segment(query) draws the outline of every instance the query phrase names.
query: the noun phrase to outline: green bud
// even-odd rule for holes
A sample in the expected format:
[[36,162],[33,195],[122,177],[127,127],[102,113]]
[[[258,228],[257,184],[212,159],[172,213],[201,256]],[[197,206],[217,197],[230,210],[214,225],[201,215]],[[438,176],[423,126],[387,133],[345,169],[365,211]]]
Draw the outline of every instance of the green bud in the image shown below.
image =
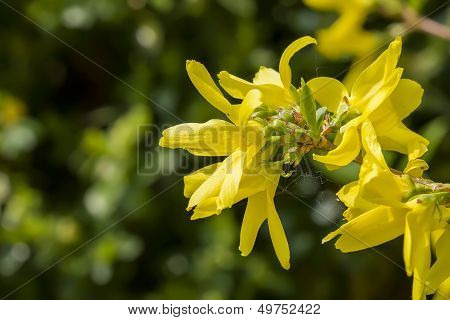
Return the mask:
[[300,137],[306,133],[307,132],[303,129],[300,128],[296,129],[295,128],[294,134],[296,138],[297,139],[302,138]]
[[271,126],[273,129],[279,132],[283,133],[287,133],[288,131],[288,129],[286,123],[284,121],[277,119],[276,119],[272,122]]
[[264,119],[268,118],[269,117],[273,116],[277,114],[277,112],[273,110],[263,110],[255,112],[252,115],[252,117],[258,117]]
[[268,124],[269,123],[265,120],[258,117],[251,119],[259,123],[264,126],[267,126]]
[[269,139],[270,142],[273,143],[279,143],[281,139],[281,136],[271,136]]
[[265,128],[264,126],[263,132],[265,137],[270,137],[272,134],[274,130],[273,129],[273,128],[268,125]]
[[292,114],[292,112],[288,111],[282,111],[281,114],[281,118],[287,122],[291,123],[295,120]]

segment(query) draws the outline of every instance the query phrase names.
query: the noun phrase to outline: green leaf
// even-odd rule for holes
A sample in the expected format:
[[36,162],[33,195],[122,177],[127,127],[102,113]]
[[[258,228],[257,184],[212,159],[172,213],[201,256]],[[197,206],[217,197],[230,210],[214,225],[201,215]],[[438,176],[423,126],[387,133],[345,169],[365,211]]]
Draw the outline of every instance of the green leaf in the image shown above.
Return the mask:
[[301,81],[300,102],[299,100],[300,111],[308,126],[310,131],[311,136],[315,141],[319,136],[319,129],[317,125],[316,114],[316,103],[312,93],[312,91],[302,78]]

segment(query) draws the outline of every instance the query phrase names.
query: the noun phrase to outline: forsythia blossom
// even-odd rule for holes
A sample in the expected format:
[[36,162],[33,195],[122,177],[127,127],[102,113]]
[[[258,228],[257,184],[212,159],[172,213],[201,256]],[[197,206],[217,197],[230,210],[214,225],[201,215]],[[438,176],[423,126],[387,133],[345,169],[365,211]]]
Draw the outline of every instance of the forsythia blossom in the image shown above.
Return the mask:
[[405,126],[401,121],[419,106],[424,91],[419,84],[409,79],[401,79],[403,69],[396,66],[401,52],[401,39],[397,38],[373,63],[362,72],[356,80],[350,92],[339,81],[332,78],[321,77],[310,80],[308,84],[312,89],[314,97],[319,103],[337,116],[338,121],[346,121],[340,128],[335,140],[337,148],[331,151],[326,156],[315,155],[315,160],[334,166],[345,166],[354,160],[361,151],[361,123],[366,120],[371,121],[375,129],[379,141],[383,149],[408,154],[409,160],[413,160],[423,155],[427,149],[428,141]]
[[376,33],[364,30],[362,27],[371,9],[375,4],[375,0],[304,0],[304,3],[314,9],[328,11],[338,11],[339,17],[330,27],[317,31],[318,45],[318,50],[326,57],[332,59],[337,59],[344,55],[353,55],[361,57],[373,51],[376,47],[379,41],[379,37]]
[[[425,294],[425,281],[430,268],[431,258],[431,232],[447,228],[450,211],[439,203],[433,194],[417,194],[416,185],[405,175],[399,175],[392,173],[385,161],[373,127],[368,120],[362,123],[363,147],[366,153],[361,168],[358,181],[346,185],[338,192],[338,196],[348,208],[344,215],[348,222],[341,227],[324,238],[324,242],[328,241],[337,236],[341,235],[335,246],[343,252],[350,252],[364,249],[382,244],[404,234],[404,256],[406,271],[410,276],[414,275],[413,290],[413,299],[423,298]],[[437,264],[431,276],[431,281],[434,288],[442,282],[442,277],[450,276],[449,269],[443,270],[446,259],[442,259],[441,265]],[[438,242],[449,242],[444,235]]]
[[262,125],[251,117],[253,113],[260,114],[270,110],[254,112],[266,106],[271,109],[287,107],[295,103],[295,96],[291,91],[291,71],[289,64],[291,57],[304,46],[315,43],[311,37],[305,37],[297,40],[286,49],[280,60],[280,73],[270,68],[261,68],[251,83],[231,75],[224,71],[219,74],[220,84],[232,97],[243,100],[239,105],[232,105],[223,95],[204,66],[196,61],[187,61],[187,72],[192,82],[205,99],[212,105],[227,115],[232,123],[221,120],[211,120],[203,124],[191,123],[178,125],[164,131],[159,144],[164,147],[185,149],[193,154],[201,156],[228,156],[223,162],[203,168],[185,177],[185,196],[190,198],[187,210],[195,211],[191,219],[203,218],[216,214],[247,197],[248,202],[243,221],[239,247],[244,257],[251,252],[259,229],[264,221],[268,221],[269,230],[276,254],[283,268],[290,269],[290,252],[283,226],[275,208],[273,200],[280,176],[281,170],[266,164],[274,150],[272,145],[267,146],[267,142]]
[[[302,79],[299,89],[292,84],[292,73],[289,63],[294,54],[306,46],[317,43],[312,37],[303,37],[290,44],[281,56],[278,71],[262,66],[251,83],[222,70],[218,75],[220,86],[240,103],[232,104],[225,97],[204,66],[197,61],[187,61],[186,68],[191,81],[205,99],[228,117],[229,121],[215,119],[202,123],[185,123],[163,130],[160,146],[171,148],[182,148],[197,156],[225,156],[223,161],[207,166],[184,177],[184,194],[189,200],[187,210],[193,211],[192,219],[203,218],[218,214],[242,200],[248,199],[241,229],[239,249],[244,257],[252,251],[260,226],[267,220],[271,239],[278,259],[285,270],[290,268],[290,250],[282,224],[274,204],[274,197],[280,177],[288,177],[306,154],[313,151],[313,158],[331,168],[342,167],[354,161],[361,162],[359,179],[344,186],[336,195],[349,208],[343,213],[346,223],[323,239],[323,243],[339,236],[335,247],[344,252],[352,252],[376,246],[403,235],[404,242],[403,253],[406,273],[413,278],[412,298],[421,299],[431,294],[436,298],[447,298],[450,290],[450,186],[433,182],[422,177],[423,172],[428,169],[428,164],[420,158],[427,150],[428,141],[405,126],[402,121],[420,105],[423,93],[421,86],[412,80],[402,78],[403,69],[397,67],[402,45],[401,38],[395,39],[377,59],[361,72],[349,90],[340,82],[332,78],[319,77],[306,82]],[[351,31],[355,37],[352,41],[361,45],[369,35],[360,30],[348,30],[347,21],[361,10],[366,13],[373,1],[354,0],[340,3],[330,0],[307,0],[309,4],[324,8],[335,8],[342,12],[341,25],[334,27],[337,39]],[[382,150],[396,151],[408,156],[408,162],[403,172],[392,170],[386,163]],[[323,46],[334,46],[331,40],[324,40]]]

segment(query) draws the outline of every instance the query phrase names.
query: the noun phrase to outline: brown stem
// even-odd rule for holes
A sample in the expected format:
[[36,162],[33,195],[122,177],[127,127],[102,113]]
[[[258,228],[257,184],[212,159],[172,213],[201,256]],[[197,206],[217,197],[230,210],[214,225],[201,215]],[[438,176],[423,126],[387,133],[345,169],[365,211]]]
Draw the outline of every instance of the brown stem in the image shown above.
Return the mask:
[[425,17],[420,17],[413,9],[409,8],[405,8],[402,12],[402,16],[405,22],[411,30],[419,30],[428,33],[446,40],[450,42],[450,27]]

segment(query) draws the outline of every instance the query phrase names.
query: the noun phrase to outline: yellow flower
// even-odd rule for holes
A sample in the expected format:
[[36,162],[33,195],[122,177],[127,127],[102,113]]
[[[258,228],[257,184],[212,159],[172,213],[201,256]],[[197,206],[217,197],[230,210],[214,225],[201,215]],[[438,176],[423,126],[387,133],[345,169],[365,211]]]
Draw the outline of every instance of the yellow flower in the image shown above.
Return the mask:
[[[439,235],[435,245],[436,260],[429,271],[426,277],[426,293],[431,294],[436,292],[435,298],[443,299],[441,298],[450,299],[450,227],[448,226],[444,229],[436,230]],[[450,208],[441,208],[443,217],[444,216],[450,217]]]
[[262,95],[262,102],[269,107],[280,107],[294,105],[296,101],[291,92],[291,86],[292,72],[289,63],[294,54],[309,44],[317,44],[316,40],[308,36],[306,36],[296,40],[286,48],[281,57],[279,64],[279,72],[267,67],[261,67],[254,77],[253,82],[249,82],[233,75],[225,71],[219,72],[219,82],[223,89],[234,98],[241,99],[252,89],[258,89]]
[[240,249],[244,256],[248,255],[252,249],[259,229],[264,221],[268,220],[269,231],[278,258],[283,268],[289,269],[290,251],[284,230],[274,204],[274,197],[281,171],[263,164],[270,153],[270,148],[263,148],[266,144],[261,124],[249,118],[253,111],[262,104],[263,94],[256,88],[252,88],[244,93],[242,103],[238,105],[232,105],[223,95],[204,66],[196,61],[187,61],[187,68],[188,75],[196,88],[209,103],[227,115],[231,122],[220,120],[211,120],[203,124],[193,123],[181,124],[165,130],[160,141],[161,146],[171,148],[182,148],[196,155],[203,156],[228,156],[224,161],[203,168],[189,175],[184,178],[185,186],[184,195],[190,199],[187,210],[193,210],[192,219],[204,218],[217,213],[248,197],[248,202],[241,230]]
[[[423,91],[419,84],[411,80],[401,78],[403,69],[396,67],[401,51],[401,38],[397,38],[390,45],[388,49],[384,52],[368,67],[361,73],[353,85],[350,93],[344,85],[337,80],[331,78],[321,77],[310,80],[307,85],[312,89],[314,97],[322,106],[326,106],[329,111],[336,114],[338,118],[345,119],[350,117],[350,120],[341,127],[334,143],[339,143],[336,149],[332,150],[325,156],[315,155],[313,159],[333,166],[345,166],[357,157],[361,149],[360,128],[363,121],[370,120],[374,127],[380,144],[383,149],[395,151],[408,155],[409,160],[414,160],[425,153],[429,142],[424,138],[408,129],[401,121],[420,105]],[[351,115],[356,116],[352,120]]]
[[450,298],[450,278],[447,278],[441,285],[437,291],[433,298],[435,300],[449,300]]
[[319,41],[318,49],[325,57],[332,59],[337,59],[345,55],[349,55],[361,57],[375,50],[380,38],[376,33],[367,31],[363,29],[363,24],[375,1],[373,0],[348,0],[344,1],[338,0],[304,0],[305,4],[317,10],[332,11],[337,11],[340,17],[328,28],[320,30],[316,33]]
[[[370,122],[366,120],[362,122],[362,142],[365,153],[358,180],[347,185],[338,192],[338,196],[348,208],[344,215],[348,222],[324,238],[322,242],[326,242],[340,235],[335,247],[343,252],[351,252],[373,247],[391,240],[404,234],[404,254],[405,268],[408,275],[414,277],[413,286],[413,299],[421,299],[425,297],[425,283],[431,260],[431,233],[436,230],[441,229],[447,225],[448,216],[438,214],[444,207],[439,205],[432,194],[426,194],[414,196],[415,188],[406,176],[400,176],[391,172],[384,159],[374,128]],[[441,274],[438,269],[438,279],[433,278],[429,281],[439,282]]]

